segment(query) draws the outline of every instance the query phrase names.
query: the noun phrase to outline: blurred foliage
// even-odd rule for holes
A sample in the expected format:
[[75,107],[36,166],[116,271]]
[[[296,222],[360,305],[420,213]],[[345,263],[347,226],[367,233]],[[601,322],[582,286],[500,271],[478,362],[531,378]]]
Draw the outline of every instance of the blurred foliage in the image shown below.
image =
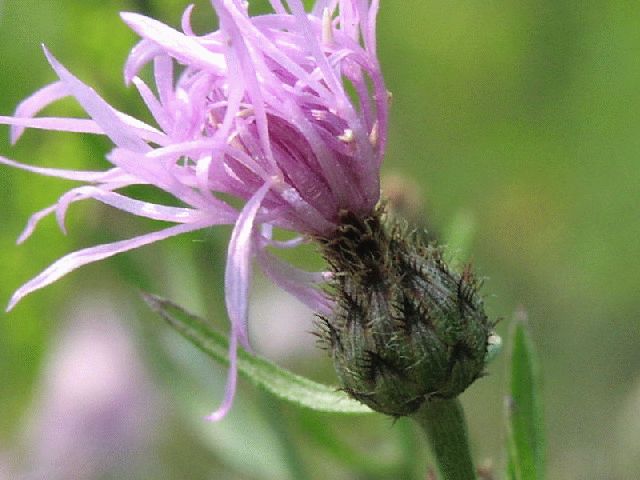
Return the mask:
[[[379,54],[393,98],[390,139],[384,170],[413,180],[420,186],[429,227],[441,232],[460,211],[473,218],[474,237],[470,258],[486,280],[490,316],[507,318],[521,304],[529,311],[529,324],[540,356],[546,417],[548,478],[571,479],[628,479],[640,477],[640,464],[628,461],[624,450],[640,437],[640,425],[624,421],[638,403],[640,375],[640,324],[637,305],[640,272],[640,10],[633,1],[581,2],[566,0],[478,1],[408,0],[401,2],[383,1],[379,19]],[[237,408],[223,424],[192,426],[208,412],[197,405],[213,407],[221,396],[224,373],[172,335],[165,336],[155,323],[130,319],[140,333],[139,343],[162,386],[172,383],[159,372],[163,356],[150,344],[168,344],[180,350],[185,367],[192,366],[189,395],[195,403],[168,402],[167,429],[149,463],[162,459],[163,478],[260,478],[259,471],[272,472],[267,478],[300,478],[296,465],[323,472],[321,478],[354,478],[349,472],[359,470],[357,456],[368,454],[392,466],[425,449],[411,427],[379,418],[363,421],[300,412],[264,401],[248,384],[241,384]],[[123,313],[135,305],[145,317],[137,289],[155,291],[214,319],[225,329],[222,283],[228,228],[181,237],[84,268],[25,300],[10,314],[0,316],[0,451],[20,442],[41,375],[43,355],[74,307],[77,294],[110,289],[121,300]],[[119,108],[148,119],[134,91],[123,87],[121,66],[136,38],[117,17],[120,10],[143,11],[177,27],[185,2],[155,0],[3,0],[0,12],[0,113],[9,114],[21,98],[54,79],[39,46],[44,42],[66,66]],[[68,183],[0,167],[0,202],[4,207],[0,232],[0,300],[6,302],[15,289],[61,255],[76,248],[128,237],[160,226],[92,204],[72,206],[67,224],[69,236],[61,235],[53,219],[46,220],[26,244],[16,248],[14,242],[30,214],[48,205],[68,187]],[[8,145],[7,128],[0,128],[0,154],[34,164],[83,169],[103,169],[108,142],[99,138],[31,131],[13,148]],[[504,465],[502,406],[506,386],[504,358],[497,360],[488,376],[463,394],[476,456]],[[331,365],[321,356],[285,360],[293,370],[331,383]],[[207,1],[197,1],[193,19],[198,32],[216,25]],[[324,434],[335,436],[351,454],[318,447]],[[69,100],[48,109],[53,114],[79,114],[79,108]],[[411,478],[425,466],[413,465],[408,472],[386,478]],[[262,437],[265,423],[274,422],[283,428]],[[266,1],[254,1],[251,6],[264,12]],[[292,258],[304,266],[308,251]],[[509,324],[505,319],[498,327],[503,338]]]
[[542,409],[540,402],[539,369],[537,356],[526,327],[526,314],[522,311],[517,314],[512,326],[510,339],[511,349],[509,361],[510,366],[509,370],[510,382],[509,394],[505,402],[507,429],[508,457],[508,480],[543,480],[544,476],[544,433]]

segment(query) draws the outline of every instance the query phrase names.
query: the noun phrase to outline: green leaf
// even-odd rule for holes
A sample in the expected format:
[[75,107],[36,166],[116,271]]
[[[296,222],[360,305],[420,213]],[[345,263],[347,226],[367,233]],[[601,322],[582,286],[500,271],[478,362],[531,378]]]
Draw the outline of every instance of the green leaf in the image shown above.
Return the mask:
[[[372,412],[368,407],[350,398],[343,392],[334,387],[320,384],[281,368],[267,360],[239,348],[238,355],[238,370],[241,375],[278,397],[302,407],[324,412],[337,413],[368,413]],[[223,365],[228,366],[228,341],[226,337],[214,331],[205,320],[190,313],[170,301],[151,294],[143,293],[143,297],[149,306],[184,337],[205,353]]]
[[508,424],[508,448],[509,456],[508,475],[511,480],[540,480],[544,478],[544,441],[542,411],[540,404],[539,377],[537,360],[531,339],[525,324],[525,316],[514,321],[511,337],[510,378],[510,396],[506,404],[506,409]]

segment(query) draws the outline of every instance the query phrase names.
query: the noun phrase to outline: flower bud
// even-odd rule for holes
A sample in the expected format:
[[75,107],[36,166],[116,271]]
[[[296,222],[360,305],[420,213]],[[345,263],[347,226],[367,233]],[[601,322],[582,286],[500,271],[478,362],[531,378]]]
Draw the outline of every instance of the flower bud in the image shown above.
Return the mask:
[[409,231],[405,223],[378,207],[370,216],[362,218],[347,212],[341,213],[341,225],[332,237],[320,239],[322,252],[334,274],[330,294],[334,297],[335,308],[331,316],[320,317],[319,325],[321,342],[331,354],[337,374],[345,391],[374,410],[396,417],[412,414],[429,398],[454,398],[483,374],[489,338],[494,325],[484,313],[482,297],[478,294],[479,282],[468,267],[460,273],[449,270],[440,248],[429,244],[417,232]]

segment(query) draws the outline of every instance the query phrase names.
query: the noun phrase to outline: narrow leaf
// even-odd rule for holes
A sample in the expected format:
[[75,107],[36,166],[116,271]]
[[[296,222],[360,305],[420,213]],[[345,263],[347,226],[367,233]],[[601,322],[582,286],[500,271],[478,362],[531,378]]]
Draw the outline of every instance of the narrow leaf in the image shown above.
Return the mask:
[[526,317],[523,313],[514,323],[511,336],[510,379],[510,395],[507,400],[506,407],[508,426],[509,478],[516,480],[542,480],[544,476],[544,446],[542,412],[540,404],[539,379],[538,366],[534,348],[525,324]]
[[[244,377],[278,397],[302,407],[324,412],[337,413],[370,413],[371,409],[356,401],[351,399],[343,392],[334,387],[320,384],[286,370],[265,359],[240,349],[238,353],[238,371]],[[184,337],[209,356],[225,366],[229,366],[228,351],[228,341],[226,337],[214,331],[207,321],[191,314],[174,303],[151,294],[143,293],[143,297],[149,306]]]

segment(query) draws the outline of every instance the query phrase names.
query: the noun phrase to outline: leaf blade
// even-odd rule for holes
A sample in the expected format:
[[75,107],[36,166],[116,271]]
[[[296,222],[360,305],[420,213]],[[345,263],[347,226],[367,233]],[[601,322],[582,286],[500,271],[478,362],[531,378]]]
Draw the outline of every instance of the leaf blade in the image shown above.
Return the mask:
[[[240,349],[238,353],[238,372],[258,386],[280,398],[305,408],[328,413],[360,414],[372,412],[368,407],[350,398],[343,392],[333,387],[318,383],[288,371],[263,358]],[[228,341],[226,337],[214,331],[205,320],[190,313],[170,301],[148,293],[142,293],[143,298],[152,310],[160,315],[165,321],[199,349],[221,364],[228,366],[229,362],[227,357]]]
[[542,480],[544,476],[544,441],[542,411],[540,403],[540,392],[539,369],[535,351],[525,323],[524,314],[514,322],[511,337],[510,374],[510,396],[507,400],[506,405],[508,432],[509,477],[515,480]]

